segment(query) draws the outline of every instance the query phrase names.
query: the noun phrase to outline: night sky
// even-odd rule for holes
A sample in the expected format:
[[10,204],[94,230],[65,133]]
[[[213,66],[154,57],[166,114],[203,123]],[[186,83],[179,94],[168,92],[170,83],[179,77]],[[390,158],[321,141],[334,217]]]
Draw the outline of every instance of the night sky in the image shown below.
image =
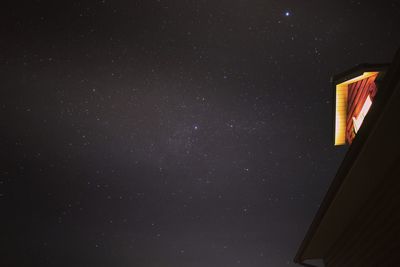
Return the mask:
[[360,63],[389,63],[400,44],[400,1],[301,1],[233,0],[49,1],[2,1],[0,35],[0,266],[117,267],[265,267],[295,266],[292,260],[347,149],[333,146],[333,92],[329,77]]

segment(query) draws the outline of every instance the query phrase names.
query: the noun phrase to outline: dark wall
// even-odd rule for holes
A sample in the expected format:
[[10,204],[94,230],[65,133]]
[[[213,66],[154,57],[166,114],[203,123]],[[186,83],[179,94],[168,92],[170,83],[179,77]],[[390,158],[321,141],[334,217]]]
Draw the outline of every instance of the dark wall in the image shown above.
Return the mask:
[[359,213],[353,222],[330,250],[324,259],[327,267],[364,266],[362,267],[375,266],[399,266],[400,238],[400,159],[397,155],[391,169],[387,170],[383,170],[381,186],[377,187],[370,199]]

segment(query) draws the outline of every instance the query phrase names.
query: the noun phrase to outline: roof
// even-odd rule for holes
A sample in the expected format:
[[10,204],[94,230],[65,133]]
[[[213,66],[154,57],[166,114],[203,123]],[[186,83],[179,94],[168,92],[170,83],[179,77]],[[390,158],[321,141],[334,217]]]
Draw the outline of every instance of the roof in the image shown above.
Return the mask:
[[364,72],[379,71],[377,72],[384,71],[391,65],[387,63],[379,64],[374,64],[364,63],[355,66],[352,68],[340,73],[335,75],[331,78],[331,82],[335,85],[346,81],[363,74]]
[[[377,158],[375,153],[381,152],[381,145],[387,145],[390,151],[390,140],[378,140],[378,133],[382,131],[379,125],[388,103],[391,102],[394,92],[400,94],[400,49],[389,67],[385,76],[379,83],[379,91],[364,122],[352,144],[349,148],[325,197],[294,259],[295,263],[302,263],[308,259],[314,259],[323,258],[325,253],[353,219],[353,215],[363,204],[368,197],[371,191],[379,180],[379,168],[383,168],[387,163],[384,156],[378,157],[379,163],[377,166],[370,166],[368,162],[373,157]],[[389,65],[383,64],[376,65],[366,64],[362,64],[345,72],[335,76],[331,81],[336,84],[358,75],[367,70],[376,70],[376,68],[385,68]],[[395,134],[389,131],[389,135]],[[365,166],[369,167],[367,171]]]

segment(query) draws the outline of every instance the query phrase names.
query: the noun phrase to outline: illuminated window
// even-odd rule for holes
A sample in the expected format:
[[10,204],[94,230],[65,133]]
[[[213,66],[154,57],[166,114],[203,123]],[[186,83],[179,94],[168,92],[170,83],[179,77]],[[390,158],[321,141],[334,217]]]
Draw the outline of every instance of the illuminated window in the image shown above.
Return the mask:
[[363,74],[340,83],[336,84],[335,109],[335,145],[351,144],[356,134],[359,130],[373,102],[374,97],[377,91],[377,87],[375,81],[379,73],[377,72],[364,72]]

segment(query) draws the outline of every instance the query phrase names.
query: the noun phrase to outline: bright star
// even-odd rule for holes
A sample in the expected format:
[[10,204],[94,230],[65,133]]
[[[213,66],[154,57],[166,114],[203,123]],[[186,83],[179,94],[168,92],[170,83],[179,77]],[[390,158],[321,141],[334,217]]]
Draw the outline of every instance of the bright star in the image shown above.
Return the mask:
[[289,17],[290,16],[290,12],[288,11],[286,11],[285,14],[286,17]]

